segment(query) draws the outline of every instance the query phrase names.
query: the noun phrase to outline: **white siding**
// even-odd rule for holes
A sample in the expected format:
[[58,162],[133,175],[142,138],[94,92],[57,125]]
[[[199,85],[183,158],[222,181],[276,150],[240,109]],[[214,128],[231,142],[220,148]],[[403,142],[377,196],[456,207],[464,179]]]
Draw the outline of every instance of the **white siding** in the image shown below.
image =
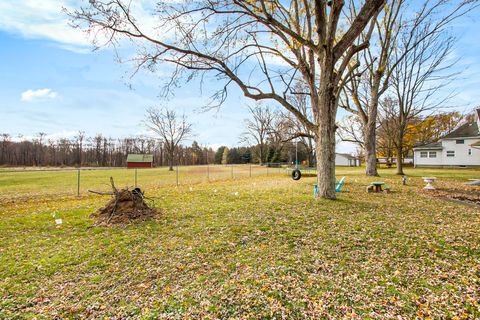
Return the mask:
[[337,154],[336,153],[335,162],[336,166],[350,166],[349,161],[349,159],[343,155]]
[[[480,138],[465,138],[461,139],[446,139],[442,140],[442,146],[443,150],[414,150],[414,160],[415,166],[480,166],[480,149],[471,147],[471,144],[480,141]],[[432,152],[437,151],[437,158],[432,158],[429,153],[427,158],[421,158],[421,152]],[[454,157],[447,157],[447,151],[454,151]],[[464,144],[457,144],[456,140],[464,140]],[[469,156],[469,148],[471,153]]]
[[351,158],[346,156],[342,154],[336,154],[335,161],[336,166],[360,166],[360,161],[357,159]]
[[[443,156],[442,154],[442,150],[438,150],[433,149],[429,150],[415,150],[414,153],[414,165],[417,166],[441,166],[442,164],[442,160]],[[427,158],[422,158],[421,156],[421,152],[426,152],[427,154]],[[432,157],[432,152],[436,152],[436,157]]]
[[[443,151],[442,159],[443,165],[448,166],[480,166],[480,149],[475,148],[471,147],[471,144],[480,141],[480,139],[464,138],[466,139],[451,139],[442,141]],[[455,157],[447,157],[447,151],[455,151]],[[457,144],[455,140],[464,140],[464,144]],[[468,154],[469,149],[471,149],[471,155]]]

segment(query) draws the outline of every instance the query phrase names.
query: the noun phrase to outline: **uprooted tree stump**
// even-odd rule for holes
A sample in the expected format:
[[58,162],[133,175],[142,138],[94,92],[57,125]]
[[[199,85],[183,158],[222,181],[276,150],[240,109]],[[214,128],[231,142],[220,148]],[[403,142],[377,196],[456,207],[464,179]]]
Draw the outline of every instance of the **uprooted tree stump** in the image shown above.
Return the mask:
[[128,223],[132,221],[143,220],[154,217],[158,214],[157,210],[155,208],[151,208],[146,202],[143,194],[140,189],[136,188],[131,191],[127,188],[119,190],[115,187],[113,179],[111,176],[110,180],[112,188],[112,193],[107,193],[93,192],[99,194],[111,194],[112,198],[106,205],[106,206],[96,211],[92,216],[96,221],[96,225],[104,225]]

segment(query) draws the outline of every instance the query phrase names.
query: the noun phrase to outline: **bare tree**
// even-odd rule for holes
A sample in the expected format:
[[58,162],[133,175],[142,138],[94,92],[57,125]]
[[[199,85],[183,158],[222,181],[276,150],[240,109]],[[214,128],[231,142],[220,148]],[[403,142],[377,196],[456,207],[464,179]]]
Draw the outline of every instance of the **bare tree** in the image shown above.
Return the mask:
[[240,137],[240,141],[254,146],[254,152],[261,166],[266,160],[268,145],[267,141],[270,134],[272,133],[276,116],[275,112],[272,109],[265,106],[257,105],[253,107],[248,105],[249,112],[251,117],[245,120],[245,130]]
[[343,118],[338,124],[338,129],[337,133],[341,141],[348,142],[356,144],[359,148],[364,150],[365,148],[364,137],[365,139],[364,130],[364,126],[359,117],[355,115],[348,115]]
[[[381,14],[375,22],[376,30],[375,36],[371,40],[374,44],[358,54],[356,63],[365,65],[364,69],[358,72],[344,88],[346,94],[345,99],[341,99],[340,106],[358,117],[359,122],[352,119],[345,119],[349,124],[344,123],[340,137],[345,136],[348,140],[352,140],[363,147],[366,164],[366,176],[378,176],[376,165],[376,135],[377,123],[378,103],[381,96],[388,88],[388,81],[391,71],[390,59],[400,27],[401,19],[400,10],[405,1],[403,0],[388,0]],[[360,123],[361,136],[354,131]]]
[[[105,44],[117,47],[126,38],[136,45],[139,53],[132,60],[139,69],[143,67],[155,71],[158,63],[173,63],[174,71],[165,88],[168,92],[184,75],[188,80],[197,75],[204,76],[206,72],[216,77],[217,82],[223,84],[221,88],[213,97],[219,104],[226,100],[229,85],[236,84],[246,97],[256,100],[274,100],[291,113],[315,134],[318,175],[318,196],[335,200],[335,147],[336,113],[341,89],[351,76],[350,62],[353,56],[368,46],[368,40],[374,29],[370,21],[377,15],[386,0],[344,1],[327,1],[323,0],[309,1],[293,0],[289,1],[207,0],[176,2],[167,1],[158,3],[158,8],[154,11],[156,26],[149,29],[135,13],[135,5],[119,0],[90,0],[88,6],[70,13],[76,26],[85,29],[97,37],[97,44],[103,39]],[[293,84],[299,77],[306,83],[312,108],[313,121],[306,118],[287,98]],[[356,16],[347,22],[344,18],[346,12],[357,12]],[[358,36],[370,24],[368,33],[359,41]]]
[[73,138],[75,138],[75,142],[77,149],[77,163],[78,167],[81,167],[82,165],[82,155],[83,145],[85,137],[85,132],[83,131],[78,131],[78,135]]
[[281,112],[276,112],[273,120],[273,124],[270,131],[268,135],[268,157],[267,162],[274,163],[279,162],[283,151],[286,146],[286,142],[290,141],[290,135],[289,128],[290,130],[291,121],[293,117],[290,117],[289,114],[285,114]]
[[192,124],[187,122],[185,115],[178,116],[175,111],[165,107],[160,109],[156,108],[151,108],[147,109],[145,119],[143,122],[146,127],[157,134],[162,142],[167,155],[167,159],[170,171],[173,171],[174,157],[177,146],[184,140],[188,138],[192,135]]
[[2,133],[1,135],[0,133],[1,143],[0,162],[0,164],[3,164],[7,162],[9,154],[9,148],[11,144],[11,135],[7,133]]
[[[284,126],[288,133],[285,141],[291,141],[297,139],[304,147],[308,155],[308,160],[309,164],[314,163],[315,147],[315,133],[311,129],[300,122],[291,114],[285,114],[286,121]],[[290,98],[291,104],[303,114],[308,119],[313,119],[312,109],[310,104],[311,100],[306,92],[308,92],[308,87],[306,87],[305,83],[299,81],[295,84],[293,93]]]
[[377,151],[379,154],[387,159],[387,163],[392,163],[396,153],[396,139],[398,128],[398,123],[395,118],[397,101],[393,97],[387,96],[380,101],[379,118],[379,127],[377,130]]
[[[457,74],[448,70],[457,62],[449,58],[457,38],[448,34],[446,30],[432,33],[431,29],[435,22],[426,20],[421,26],[402,35],[399,42],[395,48],[394,59],[398,60],[398,56],[403,56],[393,71],[391,78],[392,90],[396,104],[392,104],[389,108],[384,108],[387,117],[396,121],[396,137],[395,141],[397,161],[397,174],[403,175],[403,153],[404,137],[408,123],[417,116],[425,112],[433,112],[444,105],[452,96],[451,89],[444,93],[442,89],[452,82]],[[409,38],[413,38],[416,44],[413,48],[409,47]]]
[[[454,0],[428,0],[423,2],[416,11],[407,5],[416,4],[416,1],[398,0],[389,0],[376,22],[376,29],[375,36],[371,39],[372,45],[357,55],[357,63],[366,66],[358,72],[344,88],[344,98],[339,105],[359,117],[362,127],[363,134],[362,141],[366,158],[366,176],[378,176],[376,165],[376,137],[378,110],[379,103],[383,94],[387,92],[391,84],[391,77],[398,65],[408,58],[409,53],[419,46],[423,42],[427,42],[432,38],[439,36],[451,23],[477,6],[477,1],[467,0],[458,1]],[[402,49],[400,52],[397,42],[401,42]],[[411,14],[407,14],[409,9]]]

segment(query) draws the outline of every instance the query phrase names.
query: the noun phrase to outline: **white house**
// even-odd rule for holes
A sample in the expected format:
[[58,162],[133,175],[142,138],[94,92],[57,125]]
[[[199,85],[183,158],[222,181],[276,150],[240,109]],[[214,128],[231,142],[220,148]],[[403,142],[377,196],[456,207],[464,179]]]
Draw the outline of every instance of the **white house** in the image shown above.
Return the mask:
[[336,153],[335,160],[335,165],[338,166],[360,166],[360,160],[357,158],[349,154],[343,153]]
[[480,109],[476,109],[476,118],[473,122],[467,123],[446,135],[437,142],[415,147],[414,150],[414,163],[415,167],[447,167],[456,166],[469,167],[480,166]]

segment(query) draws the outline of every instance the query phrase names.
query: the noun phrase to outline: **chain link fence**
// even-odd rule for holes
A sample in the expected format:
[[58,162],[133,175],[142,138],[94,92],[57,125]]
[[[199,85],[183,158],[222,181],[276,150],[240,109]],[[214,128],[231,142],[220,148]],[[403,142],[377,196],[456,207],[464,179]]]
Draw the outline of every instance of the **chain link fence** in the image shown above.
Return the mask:
[[143,189],[168,186],[178,186],[227,180],[240,179],[262,176],[276,176],[289,174],[287,163],[270,163],[265,165],[243,164],[184,166],[175,166],[171,172],[168,167],[141,169],[113,168],[59,168],[51,169],[45,168],[31,169],[0,169],[0,198],[13,198],[25,196],[56,195],[75,195],[80,196],[86,194],[88,190],[105,191],[110,191],[110,177],[114,178],[116,187],[139,187]]

